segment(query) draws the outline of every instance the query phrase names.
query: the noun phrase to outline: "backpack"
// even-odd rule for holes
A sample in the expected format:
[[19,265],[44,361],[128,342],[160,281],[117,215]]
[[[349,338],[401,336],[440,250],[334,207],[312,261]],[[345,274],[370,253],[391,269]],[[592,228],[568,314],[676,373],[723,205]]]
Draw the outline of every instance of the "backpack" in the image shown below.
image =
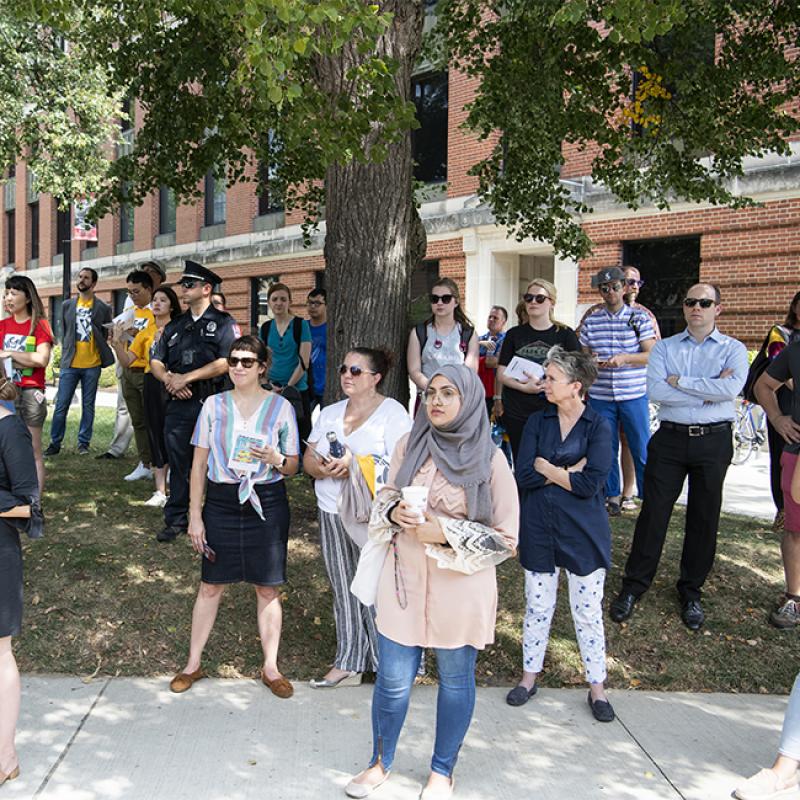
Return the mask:
[[[300,350],[302,334],[302,325],[303,321],[300,317],[294,316],[292,322],[292,334],[297,347],[298,357],[300,364],[305,372],[309,368],[304,362],[300,354]],[[268,346],[268,339],[273,319],[268,319],[262,325],[260,331],[260,337],[264,343]]]
[[[460,343],[460,351],[466,356],[469,342],[474,332],[474,328],[470,326],[461,326]],[[427,322],[420,322],[415,326],[415,330],[420,346],[420,354],[424,348],[427,338]]]

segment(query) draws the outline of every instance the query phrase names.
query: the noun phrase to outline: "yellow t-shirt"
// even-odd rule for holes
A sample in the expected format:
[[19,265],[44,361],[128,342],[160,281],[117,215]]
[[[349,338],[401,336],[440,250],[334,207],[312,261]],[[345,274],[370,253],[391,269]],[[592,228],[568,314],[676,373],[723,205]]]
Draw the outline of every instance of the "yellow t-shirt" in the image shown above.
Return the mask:
[[145,360],[145,373],[150,373],[150,354],[157,332],[157,326],[151,325],[138,333],[129,347],[129,351],[135,355],[137,360],[133,363],[137,365],[140,360]]
[[91,321],[91,314],[94,302],[93,298],[87,301],[79,296],[77,300],[76,314],[75,353],[71,364],[71,368],[80,368],[84,369],[96,367],[101,364],[101,360],[98,347],[95,341]]
[[[137,334],[134,338],[134,343],[139,335],[151,328],[154,336],[156,330],[155,319],[151,310],[147,308],[136,308],[134,314],[134,325],[137,330]],[[149,349],[141,353],[133,351],[133,341],[128,349],[137,357],[129,366],[131,368],[149,368]]]

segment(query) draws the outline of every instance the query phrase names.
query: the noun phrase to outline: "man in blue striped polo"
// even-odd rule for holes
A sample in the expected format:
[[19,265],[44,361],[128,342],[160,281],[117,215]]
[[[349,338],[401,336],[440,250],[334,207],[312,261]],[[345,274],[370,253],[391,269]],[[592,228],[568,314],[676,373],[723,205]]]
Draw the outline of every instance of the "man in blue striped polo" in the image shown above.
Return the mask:
[[656,340],[655,330],[648,315],[637,307],[624,304],[624,272],[619,266],[601,268],[592,279],[592,286],[599,289],[603,306],[585,319],[580,330],[580,342],[584,349],[596,358],[598,369],[598,378],[589,390],[589,404],[610,422],[612,437],[611,445],[615,456],[606,486],[607,508],[610,516],[620,515],[621,494],[618,457],[620,424],[629,444],[635,467],[639,497],[642,496],[644,467],[649,436],[649,414],[646,390],[646,367],[650,351]]

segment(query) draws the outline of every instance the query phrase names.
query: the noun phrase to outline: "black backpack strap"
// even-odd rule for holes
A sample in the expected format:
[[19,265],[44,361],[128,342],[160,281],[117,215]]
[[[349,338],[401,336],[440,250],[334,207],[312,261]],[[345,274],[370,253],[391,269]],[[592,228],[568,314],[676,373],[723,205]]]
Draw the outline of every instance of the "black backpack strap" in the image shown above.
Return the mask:
[[425,322],[419,322],[415,327],[416,335],[418,339],[420,347],[420,354],[425,346],[427,339],[427,326]]
[[304,371],[307,371],[308,367],[303,360],[300,351],[302,335],[302,325],[303,321],[300,317],[296,316],[293,319],[293,337],[296,343],[299,361]]
[[268,346],[268,341],[272,323],[272,319],[267,319],[262,325],[260,331],[260,337],[264,343],[264,344]]
[[474,328],[470,326],[462,326],[460,340],[460,348],[462,352],[466,355],[468,349],[468,345],[471,339],[474,332]]

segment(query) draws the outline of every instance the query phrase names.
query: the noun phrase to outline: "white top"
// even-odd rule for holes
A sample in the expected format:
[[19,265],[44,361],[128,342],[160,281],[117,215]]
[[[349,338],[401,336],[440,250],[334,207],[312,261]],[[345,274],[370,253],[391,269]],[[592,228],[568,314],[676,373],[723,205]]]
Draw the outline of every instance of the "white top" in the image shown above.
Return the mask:
[[[344,417],[347,399],[322,408],[308,440],[323,455],[329,455],[328,432],[334,431],[338,440],[357,456],[374,455],[386,462],[385,469],[376,469],[376,491],[382,487],[388,477],[388,462],[397,442],[411,429],[412,421],[406,410],[395,400],[387,397],[375,410],[372,415],[348,436],[344,432]],[[342,479],[324,478],[315,480],[314,485],[319,509],[327,513],[338,513],[337,501],[344,484]]]

